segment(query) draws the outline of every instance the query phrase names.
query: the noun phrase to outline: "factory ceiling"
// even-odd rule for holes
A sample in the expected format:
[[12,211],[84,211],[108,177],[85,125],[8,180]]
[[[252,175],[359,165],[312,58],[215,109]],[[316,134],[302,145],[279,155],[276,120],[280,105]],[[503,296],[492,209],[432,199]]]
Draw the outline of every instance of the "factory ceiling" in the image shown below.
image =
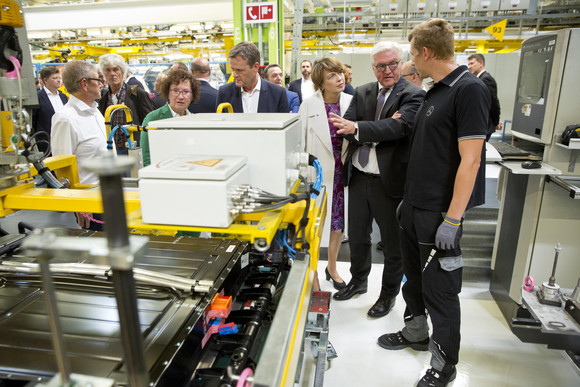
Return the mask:
[[[580,26],[580,0],[348,0],[283,0],[285,19],[285,39],[287,43],[291,40],[295,22],[296,6],[303,2],[302,35],[303,41],[310,42],[315,50],[323,39],[329,46],[336,47],[345,42],[352,45],[368,45],[385,38],[404,40],[412,27],[431,16],[443,17],[450,21],[458,33],[458,38],[464,40],[495,40],[484,29],[499,21],[506,19],[505,39],[516,46],[525,38],[542,31]],[[233,13],[232,0],[165,0],[162,4],[156,0],[26,0],[22,2],[31,44],[46,45],[66,43],[122,40],[124,44],[142,41],[161,47],[168,44],[159,41],[170,39],[172,48],[179,48],[179,44],[197,45],[223,43],[223,39],[233,36]],[[482,5],[490,3],[491,10]]]

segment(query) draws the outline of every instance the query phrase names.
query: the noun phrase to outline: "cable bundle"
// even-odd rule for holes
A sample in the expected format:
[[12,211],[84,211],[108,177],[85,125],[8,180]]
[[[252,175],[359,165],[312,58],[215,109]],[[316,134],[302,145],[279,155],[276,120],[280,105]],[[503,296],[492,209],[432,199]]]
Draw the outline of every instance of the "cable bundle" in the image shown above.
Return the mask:
[[323,173],[322,166],[319,160],[315,158],[312,161],[311,165],[315,168],[316,173],[316,177],[314,182],[312,188],[311,198],[316,198],[318,195],[321,189],[323,180]]
[[293,260],[295,256],[296,252],[295,248],[292,247],[288,244],[287,239],[287,230],[278,230],[275,235],[275,240],[278,244],[279,246],[284,247],[287,249],[288,257]]
[[123,126],[119,125],[113,128],[110,133],[109,136],[107,143],[107,148],[108,150],[112,150],[112,146],[115,133],[120,128],[127,137],[129,149],[133,149],[132,143],[130,139],[129,133],[127,129]]
[[243,185],[236,188],[236,190],[230,195],[233,203],[233,207],[231,211],[232,215],[237,215],[241,213],[249,213],[267,211],[283,207],[284,206],[289,203],[294,203],[299,201],[308,199],[308,193],[290,194],[287,196],[278,196],[258,188],[254,188],[248,185]]

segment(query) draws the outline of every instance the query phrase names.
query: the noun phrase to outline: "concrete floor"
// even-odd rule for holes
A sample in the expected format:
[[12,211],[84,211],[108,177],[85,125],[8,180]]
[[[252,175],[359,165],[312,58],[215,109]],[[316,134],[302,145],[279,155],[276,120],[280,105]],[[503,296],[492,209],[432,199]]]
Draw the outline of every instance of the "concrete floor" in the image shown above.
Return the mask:
[[[457,387],[514,387],[518,386],[539,387],[563,387],[580,386],[580,375],[563,351],[549,349],[544,345],[521,342],[511,331],[489,291],[489,283],[465,283],[460,295],[462,311],[462,339],[457,378],[450,386]],[[385,317],[374,320],[365,314],[378,297],[381,272],[380,265],[374,264],[369,280],[369,290],[366,294],[355,296],[351,300],[331,302],[330,329],[330,340],[338,354],[324,375],[324,386],[363,386],[367,387],[392,386],[414,386],[429,367],[430,356],[429,352],[418,352],[408,349],[397,351],[388,351],[378,346],[377,339],[381,334],[399,331],[403,326],[404,302],[400,294],[394,309]],[[296,386],[313,386],[314,361],[308,348],[302,374],[304,380]],[[343,278],[349,281],[348,262],[339,262],[338,267]],[[321,280],[322,291],[335,292],[330,282]],[[320,262],[319,272],[324,272],[325,262]]]

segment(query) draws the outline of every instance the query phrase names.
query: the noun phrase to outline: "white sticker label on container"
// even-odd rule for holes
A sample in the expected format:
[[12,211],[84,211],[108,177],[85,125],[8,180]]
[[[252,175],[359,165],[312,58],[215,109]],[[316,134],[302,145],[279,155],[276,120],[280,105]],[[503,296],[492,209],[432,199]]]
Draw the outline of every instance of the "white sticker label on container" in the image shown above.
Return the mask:
[[227,253],[233,252],[235,248],[235,245],[229,245],[226,250]]
[[241,260],[241,267],[242,269],[249,265],[249,253],[245,253],[247,254],[242,255]]

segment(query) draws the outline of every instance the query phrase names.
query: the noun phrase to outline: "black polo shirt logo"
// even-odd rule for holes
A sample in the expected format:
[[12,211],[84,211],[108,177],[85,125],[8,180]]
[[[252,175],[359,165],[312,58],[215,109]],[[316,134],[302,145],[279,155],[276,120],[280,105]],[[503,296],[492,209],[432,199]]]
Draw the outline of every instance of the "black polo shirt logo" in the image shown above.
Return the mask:
[[434,106],[433,105],[429,107],[426,113],[426,116],[430,116],[432,114],[434,110]]

